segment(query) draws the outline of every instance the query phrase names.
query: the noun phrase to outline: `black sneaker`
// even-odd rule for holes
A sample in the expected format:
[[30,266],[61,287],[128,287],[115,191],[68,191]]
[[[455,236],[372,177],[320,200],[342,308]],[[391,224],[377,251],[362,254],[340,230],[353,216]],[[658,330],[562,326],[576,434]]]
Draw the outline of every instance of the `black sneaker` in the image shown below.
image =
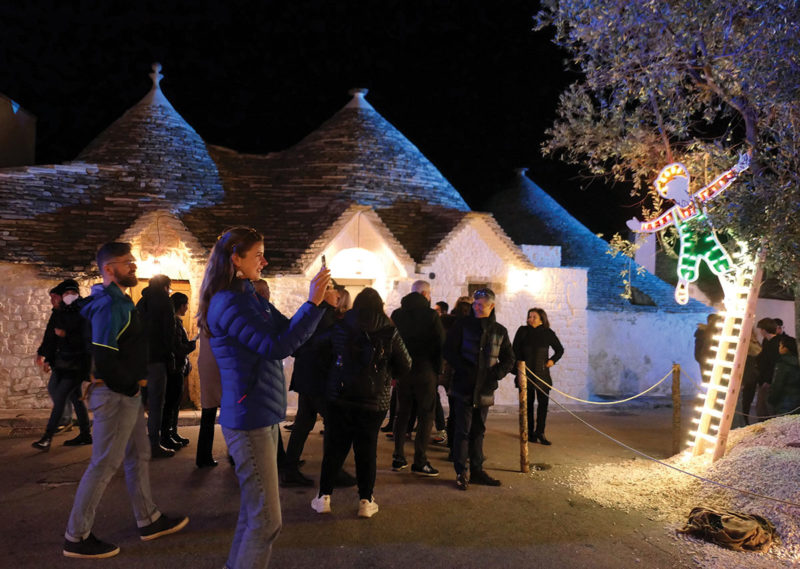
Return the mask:
[[286,487],[308,487],[314,485],[314,481],[301,473],[298,468],[284,470],[281,476],[281,486]]
[[74,558],[93,558],[97,559],[113,557],[120,552],[120,548],[112,544],[103,542],[97,539],[91,532],[86,538],[78,542],[73,542],[65,538],[64,547],[62,552],[64,556]]
[[171,518],[162,514],[156,521],[146,526],[139,528],[141,541],[149,541],[167,535],[178,532],[186,526],[189,520],[188,516],[183,516],[176,518]]
[[465,473],[457,474],[456,481],[456,486],[458,490],[465,491],[468,489],[468,483]]
[[406,459],[402,458],[398,459],[393,459],[392,464],[392,470],[395,471],[400,471],[404,469],[408,466]]
[[65,446],[74,446],[91,445],[93,441],[91,434],[85,433],[80,433],[77,437],[67,440],[62,444]]
[[151,457],[154,459],[169,458],[175,456],[175,451],[171,449],[166,448],[159,444],[157,445],[151,446]]
[[496,487],[501,486],[501,482],[498,480],[490,476],[483,470],[479,470],[479,471],[471,473],[470,478],[470,483],[475,484]]
[[418,467],[416,464],[412,464],[411,471],[416,474],[421,476],[432,477],[436,477],[440,474],[438,470],[431,466],[429,462],[426,462],[422,467]]

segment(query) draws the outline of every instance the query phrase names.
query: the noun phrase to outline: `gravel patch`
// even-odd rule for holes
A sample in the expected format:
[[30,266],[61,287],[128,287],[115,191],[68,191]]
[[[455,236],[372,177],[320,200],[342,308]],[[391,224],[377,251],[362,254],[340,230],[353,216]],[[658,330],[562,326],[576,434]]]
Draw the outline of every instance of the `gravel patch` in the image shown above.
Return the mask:
[[[800,562],[800,507],[782,503],[721,487],[643,458],[636,458],[623,462],[576,469],[560,481],[578,494],[605,506],[629,512],[642,512],[650,519],[664,522],[667,530],[693,552],[693,558],[699,567],[715,569],[745,568],[750,569],[770,569],[778,567],[796,567]],[[757,494],[800,504],[800,449],[788,445],[792,443],[800,444],[800,417],[795,415],[776,418],[730,432],[726,455],[714,464],[706,457],[692,457],[682,453],[666,459],[664,463],[712,481]],[[761,515],[774,523],[780,540],[768,553],[736,552],[683,535],[675,534],[676,529],[682,527],[694,506],[705,506]]]

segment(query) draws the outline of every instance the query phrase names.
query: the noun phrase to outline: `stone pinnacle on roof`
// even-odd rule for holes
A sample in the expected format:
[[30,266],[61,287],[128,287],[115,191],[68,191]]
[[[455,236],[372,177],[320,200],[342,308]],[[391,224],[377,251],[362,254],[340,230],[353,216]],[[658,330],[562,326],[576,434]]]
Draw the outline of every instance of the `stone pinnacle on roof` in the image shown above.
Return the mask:
[[367,88],[354,88],[347,91],[353,98],[346,106],[345,108],[373,108],[366,100],[366,96],[369,91]]
[[153,89],[160,89],[160,82],[163,77],[164,76],[160,73],[162,68],[161,63],[156,62],[151,65],[152,72],[149,75],[153,82]]

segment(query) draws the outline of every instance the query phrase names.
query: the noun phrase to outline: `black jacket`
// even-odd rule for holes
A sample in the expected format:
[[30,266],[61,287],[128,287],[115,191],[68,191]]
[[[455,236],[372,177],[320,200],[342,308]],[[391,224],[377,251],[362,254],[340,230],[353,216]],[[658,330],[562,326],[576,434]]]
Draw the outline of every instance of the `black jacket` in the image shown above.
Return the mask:
[[162,288],[153,288],[149,286],[142,290],[142,296],[136,306],[145,327],[148,339],[149,355],[148,363],[169,363],[174,357],[173,352],[175,328],[175,318],[174,309],[167,292]]
[[351,310],[332,328],[331,341],[334,358],[330,372],[326,396],[329,400],[341,405],[383,412],[389,409],[390,390],[392,377],[399,377],[406,374],[411,369],[412,360],[405,345],[396,328],[384,313],[378,313],[363,321],[355,310]]
[[444,350],[444,355],[449,364],[454,368],[451,390],[451,395],[471,403],[476,407],[492,405],[493,395],[498,386],[498,382],[513,369],[515,360],[511,344],[505,327],[496,322],[494,310],[489,317],[479,319],[472,315],[457,320],[448,333]]
[[187,334],[180,317],[175,316],[174,323],[173,350],[174,357],[172,360],[173,364],[172,369],[167,369],[172,373],[179,374],[183,377],[189,374],[192,368],[187,355],[196,349],[196,340],[189,340]]
[[[90,348],[90,336],[89,323],[80,314],[80,310],[83,305],[82,298],[69,305],[61,303],[59,307],[52,310],[43,341],[39,348],[37,353],[42,356],[52,369],[63,371],[73,371],[88,376],[91,361]],[[55,334],[56,329],[64,330],[65,336],[61,337]]]
[[337,321],[335,308],[324,301],[321,305],[325,310],[321,320],[312,336],[293,353],[295,360],[289,389],[298,393],[310,396],[318,396],[324,394],[326,382],[333,358],[333,354],[331,346],[331,331]]
[[[555,363],[563,356],[564,350],[562,345],[552,329],[541,325],[537,327],[527,325],[519,327],[515,335],[512,346],[516,360],[525,362],[529,369],[539,377],[551,384],[551,379],[549,369],[546,365],[547,361],[551,360]],[[553,356],[548,355],[551,347],[554,351]]]
[[442,350],[445,339],[445,333],[439,316],[436,311],[430,308],[430,302],[420,293],[412,292],[401,299],[401,306],[392,313],[391,318],[398,330],[413,361],[410,376],[417,372],[431,370],[437,374],[441,371],[443,360]]

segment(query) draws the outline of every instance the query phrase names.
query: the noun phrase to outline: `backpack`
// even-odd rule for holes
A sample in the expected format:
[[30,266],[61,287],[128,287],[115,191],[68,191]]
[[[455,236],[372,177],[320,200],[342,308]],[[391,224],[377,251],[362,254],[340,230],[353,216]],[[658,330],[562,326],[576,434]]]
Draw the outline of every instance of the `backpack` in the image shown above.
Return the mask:
[[342,353],[337,353],[333,368],[338,378],[337,384],[338,394],[341,398],[357,401],[371,400],[380,397],[385,388],[390,376],[387,372],[391,350],[391,338],[392,328],[371,333],[359,330],[351,334]]

